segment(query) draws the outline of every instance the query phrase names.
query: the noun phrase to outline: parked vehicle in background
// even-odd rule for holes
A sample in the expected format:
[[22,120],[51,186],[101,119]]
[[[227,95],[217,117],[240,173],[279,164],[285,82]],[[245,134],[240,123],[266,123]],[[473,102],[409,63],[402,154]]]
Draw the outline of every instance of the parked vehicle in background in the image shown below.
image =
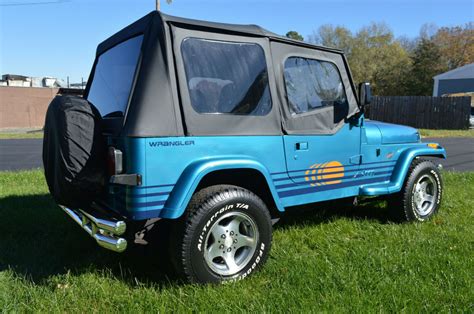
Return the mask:
[[[263,264],[269,255],[272,242],[272,222],[287,210],[296,206],[336,199],[353,199],[360,196],[388,196],[394,216],[403,221],[425,221],[438,212],[443,186],[439,168],[425,157],[446,157],[446,151],[437,143],[422,143],[418,132],[413,128],[365,120],[363,113],[371,98],[369,83],[361,84],[358,97],[343,51],[313,45],[279,36],[256,26],[233,25],[190,20],[153,12],[127,27],[100,44],[83,99],[70,96],[56,98],[49,107],[46,120],[43,156],[47,181],[52,194],[61,207],[103,247],[120,252],[134,242],[167,241],[177,271],[191,282],[216,282],[243,279]],[[169,238],[146,239],[148,227],[158,219],[172,221]]]
[[470,123],[470,127],[473,128],[474,128],[474,108],[472,107],[471,106],[471,110]]

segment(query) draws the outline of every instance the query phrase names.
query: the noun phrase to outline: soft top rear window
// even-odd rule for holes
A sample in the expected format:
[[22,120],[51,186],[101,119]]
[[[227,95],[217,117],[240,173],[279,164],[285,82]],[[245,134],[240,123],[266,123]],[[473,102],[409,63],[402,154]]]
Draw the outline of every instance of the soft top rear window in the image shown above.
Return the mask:
[[102,54],[98,58],[89,92],[87,98],[99,111],[102,117],[124,117],[130,94],[140,54],[140,49],[143,39],[143,34],[129,39],[113,47]]

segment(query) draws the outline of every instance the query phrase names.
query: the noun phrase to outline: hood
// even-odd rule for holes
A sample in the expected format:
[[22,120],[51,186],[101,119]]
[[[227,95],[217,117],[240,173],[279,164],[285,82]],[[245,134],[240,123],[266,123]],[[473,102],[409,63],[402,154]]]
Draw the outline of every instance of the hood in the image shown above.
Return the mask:
[[413,143],[420,142],[420,135],[417,129],[411,127],[400,125],[376,121],[366,120],[365,124],[370,126],[374,126],[378,128],[381,134],[381,144],[390,144]]

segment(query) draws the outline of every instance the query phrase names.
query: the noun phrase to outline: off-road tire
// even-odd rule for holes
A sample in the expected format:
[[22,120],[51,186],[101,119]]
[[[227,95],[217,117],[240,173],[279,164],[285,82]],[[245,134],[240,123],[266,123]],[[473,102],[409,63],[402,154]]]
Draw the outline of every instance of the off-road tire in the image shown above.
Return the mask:
[[[217,185],[202,189],[194,194],[185,213],[173,231],[171,248],[176,272],[188,282],[197,283],[215,283],[240,280],[251,274],[266,262],[271,246],[272,238],[272,227],[270,214],[264,202],[256,195],[250,191],[240,187],[229,185]],[[256,237],[254,250],[246,251],[246,258],[240,265],[241,269],[228,275],[223,275],[224,270],[216,271],[210,268],[221,262],[223,268],[228,267],[226,262],[220,255],[209,262],[209,253],[210,247],[206,245],[211,242],[216,245],[219,240],[222,247],[223,253],[234,249],[233,245],[227,246],[228,242],[243,240],[245,230],[255,230]],[[250,221],[237,224],[242,232],[234,232],[231,239],[230,234],[236,228],[232,227],[225,230],[230,224],[221,226],[220,223],[225,223],[227,218],[234,222],[233,217],[247,217]],[[215,231],[211,236],[211,230],[220,230],[229,238],[225,240],[219,237],[219,239],[214,238]],[[237,247],[233,256],[241,255],[250,247]],[[253,225],[247,228],[249,223]],[[219,263],[213,263],[215,259]]]
[[[404,184],[401,191],[389,197],[388,202],[388,206],[394,220],[399,221],[417,221],[422,222],[429,219],[438,212],[441,203],[443,190],[443,181],[439,170],[433,162],[425,159],[416,158],[412,163],[407,174]],[[417,198],[420,195],[426,195],[431,196],[432,193],[432,206],[426,206],[427,209],[423,211],[417,208]],[[421,193],[417,191],[417,183],[426,179],[433,187]],[[427,201],[422,204],[429,204]]]

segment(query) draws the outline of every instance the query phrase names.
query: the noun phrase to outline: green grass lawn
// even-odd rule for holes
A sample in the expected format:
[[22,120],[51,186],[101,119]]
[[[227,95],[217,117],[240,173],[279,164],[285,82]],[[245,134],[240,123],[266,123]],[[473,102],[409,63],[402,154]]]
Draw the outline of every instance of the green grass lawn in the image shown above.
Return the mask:
[[423,129],[419,129],[420,133],[422,137],[474,137],[474,129],[464,130],[439,130]]
[[[445,191],[443,205],[439,214],[432,220],[423,224],[399,224],[389,221],[387,211],[382,202],[364,204],[355,209],[306,210],[285,218],[274,230],[274,244],[268,261],[262,271],[243,281],[226,285],[208,286],[187,285],[166,276],[160,268],[154,267],[140,253],[120,255],[100,248],[76,225],[57,208],[49,196],[41,171],[0,173],[0,309],[5,311],[80,312],[142,312],[225,311],[232,312],[251,311],[285,312],[289,311],[398,312],[474,312],[474,276],[474,173],[445,173]],[[156,251],[156,258],[166,260],[166,254]]]
[[43,138],[43,133],[41,130],[41,132],[21,133],[6,133],[0,132],[0,139],[39,139]]

